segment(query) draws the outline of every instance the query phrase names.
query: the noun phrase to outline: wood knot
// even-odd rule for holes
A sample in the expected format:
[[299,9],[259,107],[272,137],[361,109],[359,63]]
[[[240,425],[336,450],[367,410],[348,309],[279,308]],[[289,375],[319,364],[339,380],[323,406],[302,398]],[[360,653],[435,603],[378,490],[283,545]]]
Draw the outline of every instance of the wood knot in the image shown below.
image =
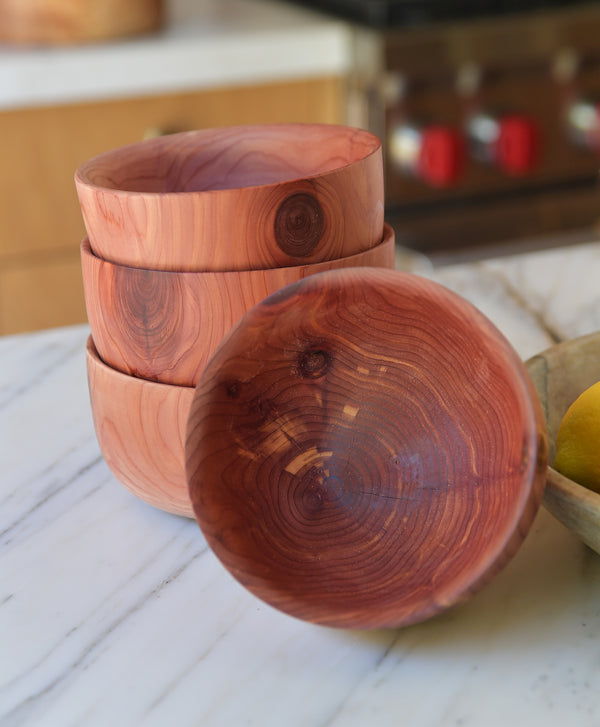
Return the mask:
[[294,257],[305,257],[311,254],[321,239],[324,228],[324,213],[317,199],[309,193],[294,193],[282,202],[276,213],[274,225],[274,232],[277,243],[283,252]]
[[228,397],[233,399],[238,398],[240,393],[240,389],[239,382],[235,381],[231,381],[225,384],[226,393]]
[[303,478],[298,491],[299,498],[296,504],[301,510],[305,516],[316,515],[326,507],[333,505],[343,497],[344,491],[343,483],[339,477],[330,475],[317,466],[312,466]]
[[298,360],[297,368],[298,374],[304,378],[317,378],[323,376],[326,372],[331,362],[331,355],[326,351],[322,349],[309,349],[302,352]]

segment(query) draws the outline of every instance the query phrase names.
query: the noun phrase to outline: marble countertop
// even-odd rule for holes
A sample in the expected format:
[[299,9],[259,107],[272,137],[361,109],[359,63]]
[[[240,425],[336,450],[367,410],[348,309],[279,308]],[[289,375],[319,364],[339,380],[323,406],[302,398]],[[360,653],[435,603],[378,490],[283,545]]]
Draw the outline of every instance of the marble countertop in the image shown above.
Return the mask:
[[351,31],[347,23],[292,4],[275,0],[165,0],[167,11],[165,26],[160,32],[116,41],[64,47],[13,47],[0,44],[0,109],[4,109],[128,97],[293,79],[346,74],[351,63]]
[[[524,545],[502,573],[468,603],[427,622],[401,630],[360,633],[318,627],[281,614],[254,598],[233,580],[214,557],[194,522],[160,512],[134,498],[116,482],[101,457],[94,433],[88,399],[84,353],[87,325],[0,338],[0,638],[0,723],[4,727],[147,726],[365,727],[428,726],[598,726],[600,718],[600,560],[542,508]],[[451,287],[480,307],[508,337],[522,357],[527,358],[557,341],[600,329],[600,243],[436,268],[423,258],[401,255],[400,265]]]

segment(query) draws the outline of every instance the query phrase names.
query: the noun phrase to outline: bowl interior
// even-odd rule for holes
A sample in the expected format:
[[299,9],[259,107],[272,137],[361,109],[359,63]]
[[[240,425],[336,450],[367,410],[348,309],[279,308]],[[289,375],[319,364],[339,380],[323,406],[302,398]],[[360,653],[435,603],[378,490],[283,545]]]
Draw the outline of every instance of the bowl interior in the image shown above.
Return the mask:
[[210,129],[181,133],[144,141],[105,153],[82,165],[77,173],[79,180],[97,187],[141,193],[175,193],[230,189],[271,184],[318,176],[346,166],[367,157],[381,148],[380,140],[369,132],[344,126],[317,124],[274,124]]
[[[600,332],[596,332],[560,344],[528,360],[527,366],[542,404],[548,432],[549,462],[552,466],[556,453],[556,440],[561,421],[570,405],[583,391],[600,379]],[[549,466],[544,501],[545,506],[564,524],[571,529],[589,546],[600,554],[600,495],[570,480]]]
[[407,273],[369,269],[345,269],[319,274],[281,290],[251,310],[227,336],[206,368],[194,395],[186,439],[186,472],[196,518],[215,553],[240,582],[270,604],[297,617],[332,626],[367,628],[400,626],[427,618],[465,599],[497,572],[517,549],[537,510],[544,482],[546,455],[541,410],[522,362],[498,330],[470,304],[439,285]]

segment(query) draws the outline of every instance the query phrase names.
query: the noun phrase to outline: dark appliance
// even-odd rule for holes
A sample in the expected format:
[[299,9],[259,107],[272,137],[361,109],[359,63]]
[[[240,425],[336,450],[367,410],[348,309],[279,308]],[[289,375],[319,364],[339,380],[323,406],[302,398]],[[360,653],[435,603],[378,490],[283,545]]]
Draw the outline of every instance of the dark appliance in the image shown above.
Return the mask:
[[594,2],[478,2],[410,0],[306,0],[302,3],[352,20],[354,66],[349,83],[349,123],[372,129],[382,139],[385,151],[386,217],[394,225],[399,243],[426,252],[470,249],[491,246],[573,240],[593,235],[600,219],[600,3]]

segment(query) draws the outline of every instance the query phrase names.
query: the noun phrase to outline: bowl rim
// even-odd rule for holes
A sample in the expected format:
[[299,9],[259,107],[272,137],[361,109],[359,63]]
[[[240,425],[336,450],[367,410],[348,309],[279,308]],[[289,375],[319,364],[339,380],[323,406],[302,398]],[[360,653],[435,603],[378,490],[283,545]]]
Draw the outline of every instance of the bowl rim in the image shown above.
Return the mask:
[[91,333],[89,333],[86,339],[86,358],[94,363],[94,365],[106,370],[110,375],[125,381],[130,381],[140,386],[149,386],[165,390],[188,390],[192,393],[196,387],[191,385],[175,384],[148,379],[124,372],[108,364],[100,355],[97,349]]
[[184,270],[162,269],[154,267],[141,267],[107,259],[99,255],[93,250],[89,235],[85,236],[80,243],[80,251],[82,255],[88,256],[102,263],[121,269],[139,272],[140,270],[151,273],[166,274],[181,276],[192,276],[205,275],[236,278],[240,275],[248,275],[262,277],[271,272],[281,275],[299,268],[308,268],[322,266],[333,266],[337,260],[346,262],[372,254],[388,245],[395,245],[395,229],[389,224],[384,222],[382,239],[372,246],[347,256],[310,262],[300,262],[296,265],[287,265],[263,268],[244,268],[237,270]]
[[597,509],[600,515],[600,493],[593,490],[567,477],[550,465],[548,466],[546,487],[555,490],[560,493],[576,499],[582,503]]
[[[365,161],[374,155],[382,153],[382,143],[379,137],[366,129],[345,124],[310,122],[276,122],[262,124],[258,123],[233,125],[215,128],[205,128],[179,132],[161,137],[146,139],[105,151],[92,157],[81,164],[76,170],[74,176],[76,187],[124,198],[134,196],[171,200],[210,195],[240,194],[244,190],[268,190],[287,185],[296,185],[300,182],[316,180],[335,174],[351,166]],[[169,191],[164,192],[152,191],[126,190],[97,183],[89,177],[90,171],[101,161],[120,156],[124,152],[160,146],[167,139],[183,138],[185,136],[198,136],[221,131],[226,132],[233,132],[237,130],[254,129],[260,130],[275,129],[287,129],[301,131],[318,128],[336,129],[343,133],[363,138],[369,142],[369,152],[347,163],[317,173],[291,177],[275,181],[252,185],[234,186],[217,189]]]

